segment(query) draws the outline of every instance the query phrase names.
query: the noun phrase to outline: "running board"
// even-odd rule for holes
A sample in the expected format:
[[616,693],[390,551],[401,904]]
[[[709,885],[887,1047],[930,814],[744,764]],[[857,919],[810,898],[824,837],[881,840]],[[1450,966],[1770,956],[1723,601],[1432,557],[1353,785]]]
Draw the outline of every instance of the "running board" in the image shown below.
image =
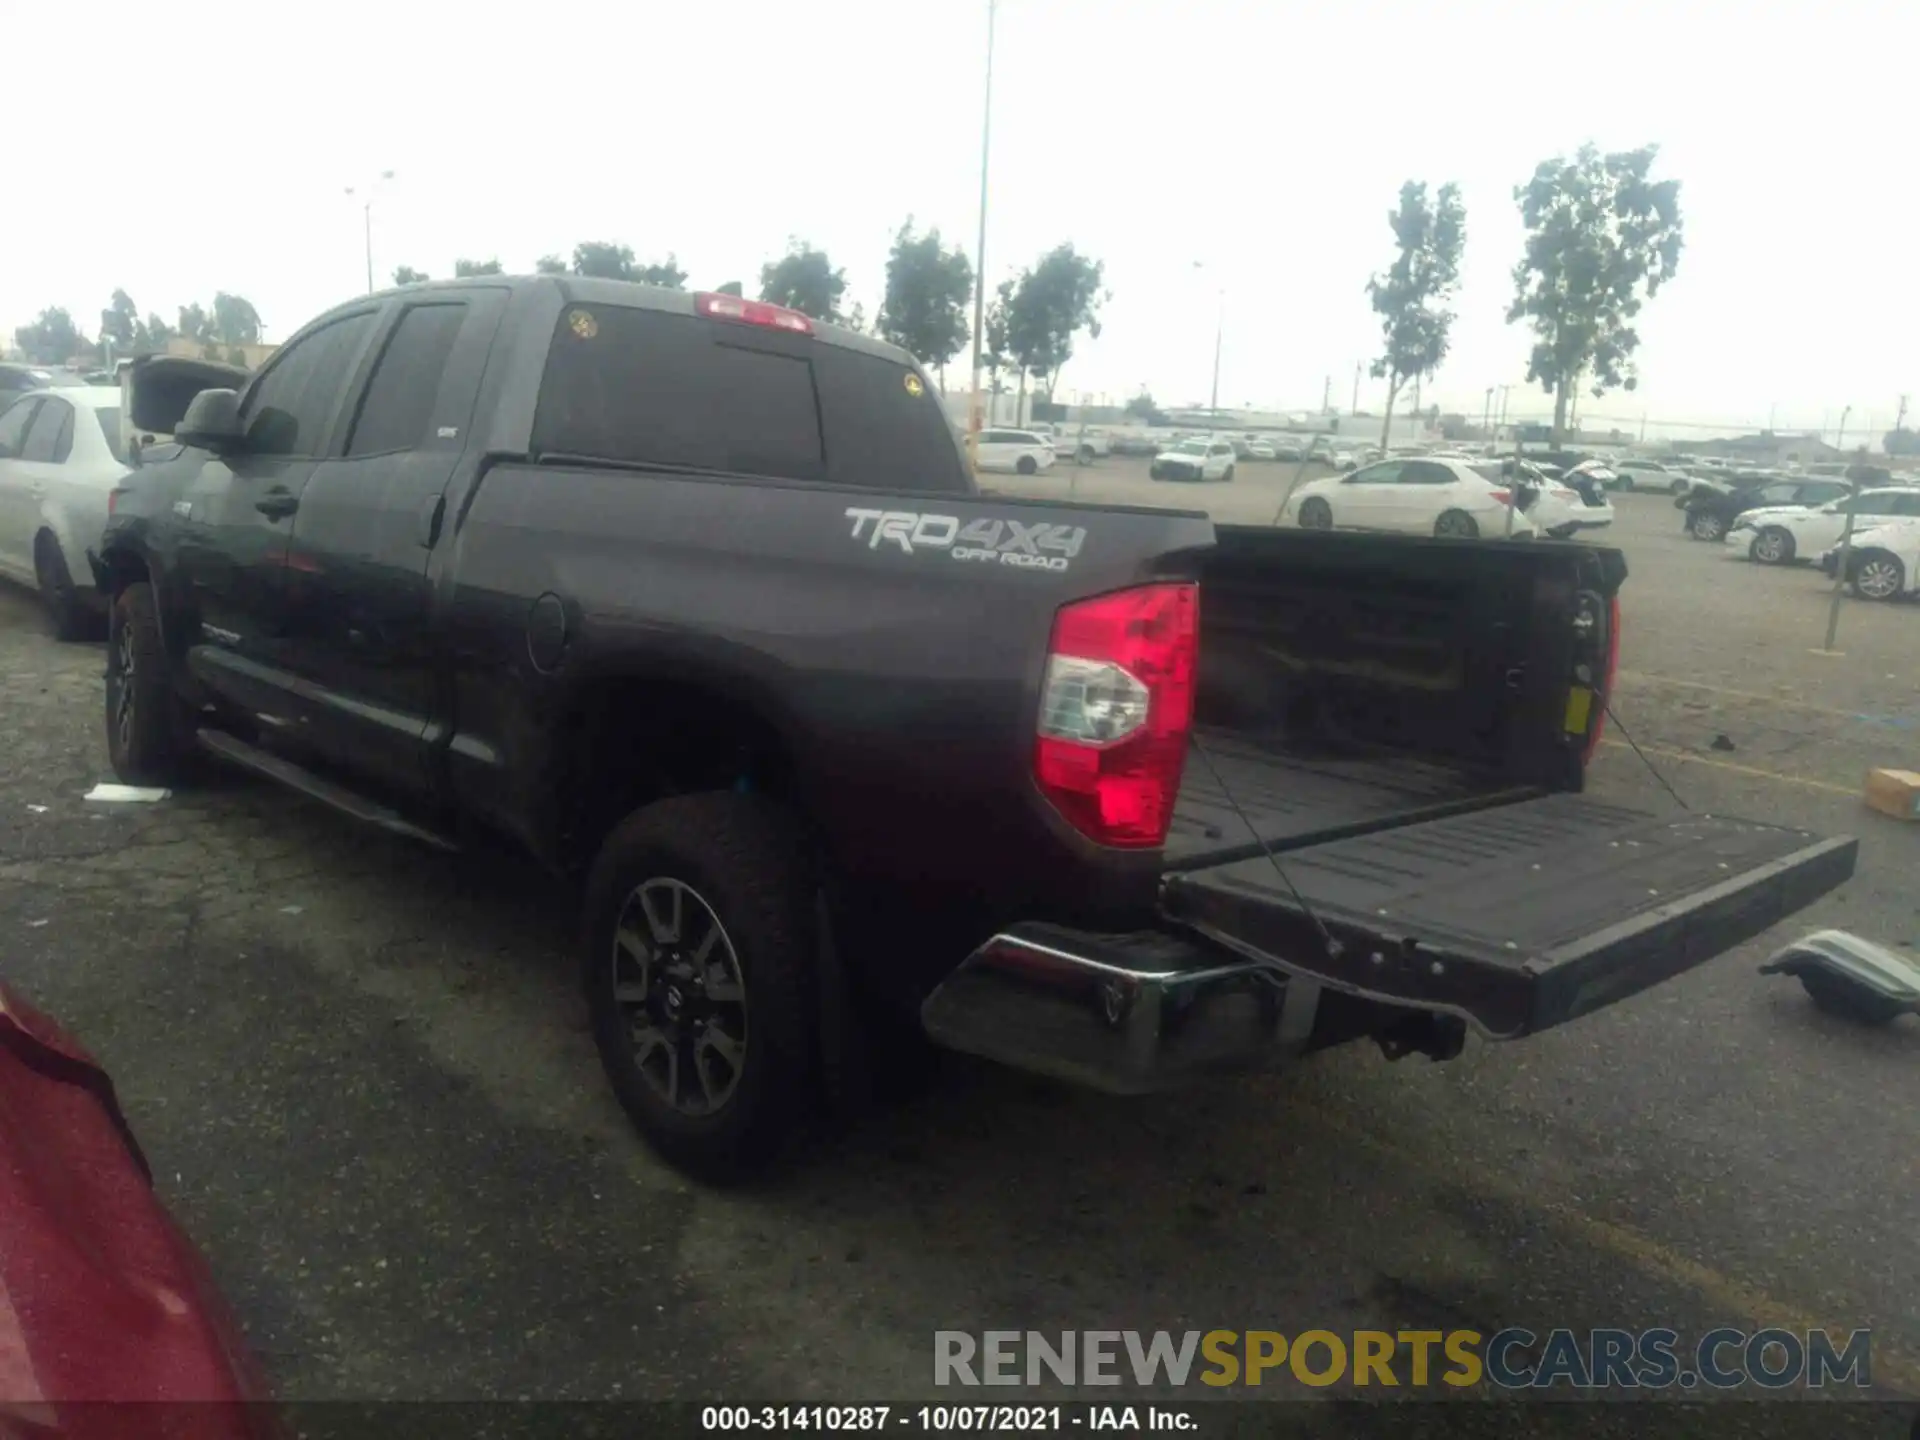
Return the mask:
[[222,730],[202,729],[197,732],[198,743],[212,755],[288,787],[347,816],[380,829],[449,852],[457,852],[458,844],[446,837],[413,824],[394,811],[286,759],[249,744]]

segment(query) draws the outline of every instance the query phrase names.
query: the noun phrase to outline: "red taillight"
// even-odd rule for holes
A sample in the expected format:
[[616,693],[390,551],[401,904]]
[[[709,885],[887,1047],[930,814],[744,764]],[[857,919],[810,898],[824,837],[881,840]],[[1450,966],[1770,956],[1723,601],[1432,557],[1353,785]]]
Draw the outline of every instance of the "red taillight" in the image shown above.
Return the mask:
[[1590,761],[1597,750],[1604,732],[1606,713],[1618,665],[1621,624],[1619,599],[1617,594],[1609,598],[1607,617],[1607,631],[1604,667],[1599,685],[1595,689],[1595,703],[1597,710],[1590,733],[1584,757]]
[[1152,849],[1164,844],[1181,778],[1191,729],[1198,646],[1198,585],[1191,583],[1162,583],[1116,592],[1065,606],[1058,612],[1052,632],[1034,755],[1034,775],[1041,791],[1074,827],[1103,845]]
[[806,335],[813,334],[813,322],[803,312],[765,302],[710,292],[702,292],[695,295],[696,312],[704,316]]
[[1511,492],[1507,490],[1495,489],[1489,492],[1491,500],[1499,504],[1506,505],[1511,499]]
[[127,491],[123,487],[115,487],[110,489],[107,498],[107,513],[109,517],[113,516],[117,508],[117,502],[119,497]]

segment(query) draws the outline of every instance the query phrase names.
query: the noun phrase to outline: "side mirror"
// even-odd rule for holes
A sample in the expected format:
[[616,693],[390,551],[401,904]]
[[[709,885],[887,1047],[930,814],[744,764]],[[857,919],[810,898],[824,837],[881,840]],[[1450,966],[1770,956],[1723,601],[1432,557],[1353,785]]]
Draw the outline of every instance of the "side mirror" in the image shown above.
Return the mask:
[[207,389],[194,396],[174,432],[174,438],[178,443],[219,453],[229,453],[245,448],[246,431],[240,416],[239,393],[230,389]]

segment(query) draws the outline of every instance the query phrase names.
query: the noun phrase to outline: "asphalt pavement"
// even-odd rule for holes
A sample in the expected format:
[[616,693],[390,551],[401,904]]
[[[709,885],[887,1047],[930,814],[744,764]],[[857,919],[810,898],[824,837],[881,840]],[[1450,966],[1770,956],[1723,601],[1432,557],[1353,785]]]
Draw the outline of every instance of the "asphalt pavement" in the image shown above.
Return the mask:
[[[1865,811],[1857,792],[1870,764],[1920,766],[1920,607],[1845,604],[1839,655],[1819,655],[1828,591],[1815,571],[1768,571],[1686,538],[1666,497],[1622,496],[1612,539],[1630,558],[1618,720],[1591,782],[1596,794],[1658,809],[1688,806],[1863,837],[1858,877],[1785,928],[1662,987],[1550,1034],[1436,1064],[1349,1046],[1284,1073],[1138,1102],[1115,1102],[956,1059],[922,1092],[887,1103],[762,1187],[723,1194],[693,1186],[651,1158],[602,1085],[574,979],[571,896],[496,858],[444,858],[368,832],[263,784],[232,776],[152,805],[89,805],[80,796],[107,773],[101,722],[101,646],[54,644],[25,595],[0,593],[0,693],[11,741],[0,754],[0,928],[5,978],[69,1025],[108,1066],[170,1206],[200,1242],[285,1398],[931,1398],[934,1329],[1554,1328],[1872,1327],[1877,1386],[1920,1397],[1920,1233],[1911,1222],[1920,1167],[1920,1022],[1864,1031],[1816,1013],[1793,982],[1755,973],[1771,946],[1814,926],[1841,925],[1895,946],[1920,939],[1920,830]],[[1278,475],[1181,492],[1229,515],[1267,509]],[[1078,494],[1128,499],[1142,485],[1111,464],[1070,477]]]

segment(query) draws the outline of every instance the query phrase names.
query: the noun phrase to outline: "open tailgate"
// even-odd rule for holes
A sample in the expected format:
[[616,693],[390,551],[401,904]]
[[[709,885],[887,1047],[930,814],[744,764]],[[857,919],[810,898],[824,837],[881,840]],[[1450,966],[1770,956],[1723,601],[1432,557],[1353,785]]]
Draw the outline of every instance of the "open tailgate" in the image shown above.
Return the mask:
[[1295,973],[1377,999],[1465,1015],[1495,1038],[1513,1038],[1561,1024],[1679,974],[1756,935],[1848,880],[1856,866],[1857,840],[1699,813],[1663,818],[1580,795],[1558,794],[1289,851],[1280,857],[1285,880],[1265,855],[1167,875],[1161,901],[1167,916],[1239,951],[1271,958]]

